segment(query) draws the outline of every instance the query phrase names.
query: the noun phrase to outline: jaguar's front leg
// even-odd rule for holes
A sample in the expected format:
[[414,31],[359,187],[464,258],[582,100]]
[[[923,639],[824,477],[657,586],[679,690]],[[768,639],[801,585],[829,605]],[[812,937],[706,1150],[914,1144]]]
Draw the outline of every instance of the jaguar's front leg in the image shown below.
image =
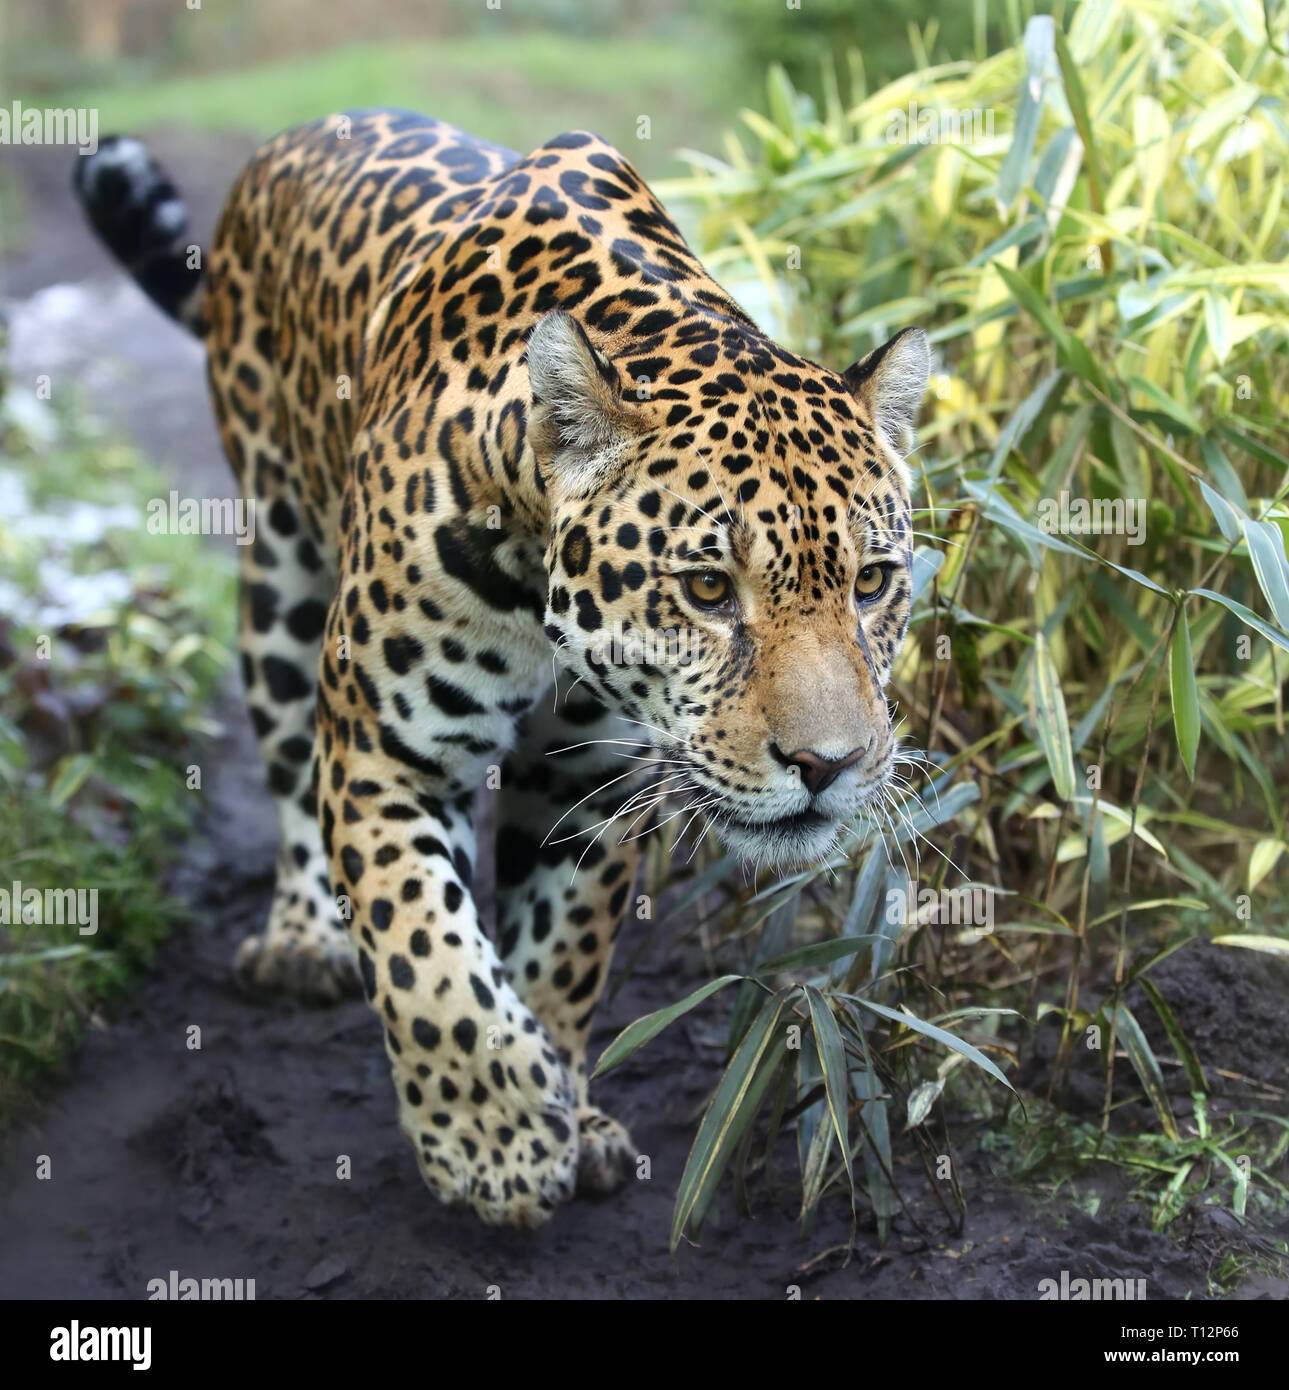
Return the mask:
[[[468,705],[448,695],[445,681],[421,671],[416,700],[410,684],[386,681],[383,693],[364,669],[371,645],[343,665],[333,660],[329,642],[318,703],[322,832],[333,883],[354,938],[365,995],[382,1020],[404,1130],[412,1141],[425,1182],[444,1201],[468,1203],[489,1224],[539,1226],[575,1189],[578,1158],[578,1111],[574,1082],[543,1025],[517,994],[480,927],[471,890],[474,843],[466,790],[503,751],[499,732],[514,716],[490,709],[478,690]],[[395,668],[410,666],[413,650],[384,647]]]
[[545,1026],[575,1080],[581,1141],[578,1180],[583,1189],[603,1192],[615,1189],[632,1170],[637,1151],[626,1129],[589,1102],[587,1079],[587,1041],[596,1004],[607,980],[614,939],[633,894],[640,849],[656,795],[648,766],[648,747],[629,723],[608,717],[583,686],[553,709],[554,693],[549,691],[533,712],[519,746],[503,766],[497,814],[498,951],[518,991]]

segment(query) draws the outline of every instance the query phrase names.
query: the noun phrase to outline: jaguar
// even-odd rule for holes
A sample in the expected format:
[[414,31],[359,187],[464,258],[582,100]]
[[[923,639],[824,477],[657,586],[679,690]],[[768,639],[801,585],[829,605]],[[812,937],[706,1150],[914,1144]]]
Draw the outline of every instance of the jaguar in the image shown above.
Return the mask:
[[[187,209],[172,180],[139,140],[115,136],[78,161],[73,185],[93,229],[153,301],[202,340],[220,440],[256,520],[253,543],[241,548],[239,657],[281,835],[268,923],[240,946],[233,966],[246,986],[323,1002],[360,989],[382,1023],[401,1122],[430,1191],[494,1224],[536,1228],[578,1190],[610,1192],[632,1172],[637,1152],[627,1130],[588,1098],[587,1039],[620,922],[634,910],[642,834],[668,817],[686,814],[753,866],[815,862],[889,781],[896,746],[885,691],[908,622],[912,575],[909,455],[930,365],[925,333],[909,327],[840,372],[779,347],[710,277],[629,160],[593,133],[561,134],[524,157],[418,113],[374,110],[332,114],[271,139],[234,182],[208,249],[190,241]],[[483,799],[494,838],[496,913],[486,930],[472,888]],[[680,633],[684,651],[647,639]]]

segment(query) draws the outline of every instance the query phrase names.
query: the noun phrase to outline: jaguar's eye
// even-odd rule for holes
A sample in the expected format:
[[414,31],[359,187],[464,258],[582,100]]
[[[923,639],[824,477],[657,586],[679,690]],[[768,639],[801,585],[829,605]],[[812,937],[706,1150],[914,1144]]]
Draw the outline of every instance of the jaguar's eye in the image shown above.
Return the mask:
[[871,603],[883,593],[888,584],[890,571],[889,566],[873,564],[862,567],[857,576],[855,590],[858,601],[862,604]]
[[729,578],[718,571],[706,570],[688,574],[683,577],[684,588],[691,601],[701,608],[712,609],[720,608],[732,598],[732,588]]

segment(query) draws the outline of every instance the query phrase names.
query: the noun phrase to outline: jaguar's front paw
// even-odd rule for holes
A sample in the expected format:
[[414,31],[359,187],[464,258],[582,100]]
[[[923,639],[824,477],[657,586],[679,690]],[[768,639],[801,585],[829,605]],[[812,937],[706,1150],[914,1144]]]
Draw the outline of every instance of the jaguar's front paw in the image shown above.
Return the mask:
[[[415,1146],[423,1178],[437,1197],[452,1205],[468,1205],[488,1225],[537,1228],[574,1195],[578,1177],[579,1147],[578,1115],[572,1078],[547,1043],[533,1035],[522,1035],[490,1054],[480,1037],[470,1066],[414,1077],[396,1062],[395,1079],[400,1089],[400,1123]],[[421,1020],[420,1040],[430,1043],[438,1030]]]
[[595,1107],[587,1107],[580,1114],[579,1131],[578,1187],[580,1191],[603,1194],[614,1191],[624,1183],[634,1170],[637,1159],[637,1151],[626,1128]]

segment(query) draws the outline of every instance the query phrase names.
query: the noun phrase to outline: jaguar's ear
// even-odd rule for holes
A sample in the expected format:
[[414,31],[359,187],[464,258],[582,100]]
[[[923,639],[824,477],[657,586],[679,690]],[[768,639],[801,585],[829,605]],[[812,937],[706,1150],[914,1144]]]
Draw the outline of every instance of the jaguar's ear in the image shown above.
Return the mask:
[[929,380],[931,361],[926,335],[921,328],[913,327],[901,331],[848,369],[843,375],[852,392],[868,409],[874,423],[902,457],[911,453],[915,445],[914,426]]
[[528,337],[527,361],[532,393],[532,409],[527,429],[541,469],[574,496],[588,496],[609,481],[621,464],[637,427],[621,396],[620,379],[612,364],[590,341],[580,324],[568,313],[556,309],[539,320]]

